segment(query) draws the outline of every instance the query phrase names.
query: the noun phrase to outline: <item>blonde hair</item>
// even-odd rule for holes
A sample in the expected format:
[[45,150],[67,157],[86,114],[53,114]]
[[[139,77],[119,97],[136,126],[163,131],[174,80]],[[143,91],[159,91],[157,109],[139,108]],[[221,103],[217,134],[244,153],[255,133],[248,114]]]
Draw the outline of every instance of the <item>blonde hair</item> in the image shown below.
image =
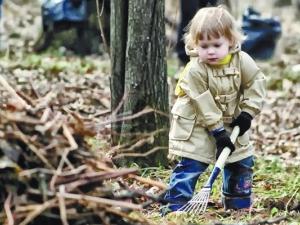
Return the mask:
[[237,26],[235,20],[231,14],[222,6],[216,7],[210,7],[202,8],[198,11],[189,24],[187,28],[187,31],[184,37],[186,49],[192,49],[196,48],[199,44],[199,42],[205,38],[209,39],[214,38],[219,38],[222,36],[226,37],[231,43],[233,47],[240,44],[244,40],[244,35],[240,31]]

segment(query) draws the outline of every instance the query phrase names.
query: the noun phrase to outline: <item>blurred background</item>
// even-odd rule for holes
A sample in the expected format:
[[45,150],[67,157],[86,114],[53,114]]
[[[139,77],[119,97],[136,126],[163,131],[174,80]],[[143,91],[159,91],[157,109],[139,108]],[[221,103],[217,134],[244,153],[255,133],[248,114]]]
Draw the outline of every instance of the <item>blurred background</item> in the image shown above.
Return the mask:
[[[42,16],[42,6],[50,8],[49,2],[56,2],[52,0],[14,0],[6,1],[4,0],[2,8],[1,29],[0,27],[1,38],[0,49],[5,49],[18,55],[17,51],[40,51],[45,50],[50,47],[60,49],[60,51],[69,50],[81,54],[103,54],[105,50],[102,45],[103,41],[101,35],[97,18],[96,5],[96,1],[88,0],[85,9],[88,18],[88,22],[81,26],[71,21],[62,23],[57,22],[52,27],[44,28],[47,23],[47,16]],[[299,26],[299,0],[269,0],[265,1],[247,0],[244,1],[232,0],[227,1],[218,1],[228,5],[229,9],[242,27],[242,18],[243,14],[248,7],[252,7],[260,13],[262,17],[269,17],[278,18],[282,26],[281,42],[277,45],[276,50],[280,49],[281,52],[290,45],[295,46],[294,43],[299,43],[298,35],[300,31]],[[177,32],[180,21],[180,7],[179,0],[165,0],[166,33],[168,42],[168,55],[172,57],[177,38]],[[98,7],[106,41],[109,42],[109,0],[99,1]],[[81,44],[78,47],[78,37],[77,28],[82,30]]]
[[[9,207],[18,221],[26,219],[26,224],[43,224],[44,218],[56,221],[50,224],[60,224],[65,218],[56,215],[60,208],[56,202],[46,202],[55,195],[47,189],[49,180],[55,188],[64,183],[67,178],[63,176],[55,183],[57,172],[52,170],[28,170],[48,164],[56,165],[60,164],[62,149],[69,154],[67,164],[73,164],[80,169],[74,172],[75,179],[85,179],[91,171],[112,173],[109,159],[123,152],[111,146],[111,102],[110,80],[111,72],[111,60],[108,53],[110,38],[110,0],[0,0],[2,7],[0,23],[0,71],[3,76],[0,87],[0,204],[5,206],[0,213],[0,223],[14,224]],[[232,13],[243,31],[248,32],[249,42],[253,44],[253,49],[248,48],[267,77],[268,92],[266,102],[261,113],[254,121],[252,139],[255,143],[257,160],[255,167],[255,207],[252,212],[242,216],[237,213],[227,214],[218,201],[220,186],[213,190],[214,207],[211,212],[201,217],[202,221],[214,221],[218,218],[227,222],[259,219],[254,224],[273,224],[268,222],[263,222],[265,218],[280,216],[279,220],[287,220],[285,224],[299,224],[300,195],[299,191],[300,139],[300,23],[299,15],[300,0],[228,0],[223,2]],[[177,76],[185,65],[178,57],[176,49],[181,18],[180,0],[165,0],[166,47],[167,53],[167,70],[169,89],[169,104],[171,108],[175,97],[173,93]],[[86,213],[87,205],[101,218],[110,217],[116,222],[110,224],[149,224],[144,221],[136,223],[136,218],[141,216],[134,216],[135,223],[120,223],[115,217],[127,217],[124,221],[128,220],[127,213],[112,210],[107,206],[94,209],[94,205],[79,199],[73,210],[68,210],[68,217],[72,216],[73,224],[94,224],[95,220]],[[129,170],[121,173],[113,170],[117,175],[107,175],[107,180],[93,183],[92,190],[100,190],[98,194],[110,199],[124,187],[128,190],[153,191],[148,184],[125,179],[125,185],[121,186],[117,174],[133,172]],[[141,170],[142,176],[161,181],[164,190],[173,162],[171,159],[169,168],[155,167]],[[151,222],[157,220],[160,225],[162,219],[158,212],[158,204],[144,212]],[[31,223],[31,214],[38,216],[40,204],[45,202],[55,209],[50,215],[48,211]],[[24,111],[24,107],[17,96],[36,108],[36,112]],[[26,188],[18,183],[26,183],[28,196],[20,198],[14,195],[15,191],[23,193]],[[133,147],[125,146],[125,154],[140,146],[138,141]],[[77,193],[90,193],[90,184],[82,183],[88,187]],[[42,156],[30,150],[41,149]],[[29,202],[33,203],[32,207],[23,208]],[[77,151],[70,151],[70,142]],[[74,202],[71,198],[68,202],[72,208]],[[294,223],[289,223],[289,218],[296,218]],[[146,143],[152,139],[142,136]],[[266,38],[257,41],[257,36]],[[60,8],[66,2],[65,9]],[[143,203],[147,198],[141,197]],[[137,196],[130,193],[126,196]],[[115,180],[109,176],[116,176]],[[177,222],[168,224],[182,224]]]

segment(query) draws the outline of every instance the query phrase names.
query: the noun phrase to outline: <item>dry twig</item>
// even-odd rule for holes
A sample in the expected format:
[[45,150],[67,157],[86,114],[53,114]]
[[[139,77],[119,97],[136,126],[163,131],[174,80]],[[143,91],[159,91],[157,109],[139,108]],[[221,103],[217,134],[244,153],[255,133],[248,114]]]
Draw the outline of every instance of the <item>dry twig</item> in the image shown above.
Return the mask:
[[31,108],[31,106],[26,103],[17,93],[8,83],[1,74],[0,77],[0,82],[2,85],[12,96],[13,97],[19,102],[19,104],[23,106],[26,110],[30,110]]

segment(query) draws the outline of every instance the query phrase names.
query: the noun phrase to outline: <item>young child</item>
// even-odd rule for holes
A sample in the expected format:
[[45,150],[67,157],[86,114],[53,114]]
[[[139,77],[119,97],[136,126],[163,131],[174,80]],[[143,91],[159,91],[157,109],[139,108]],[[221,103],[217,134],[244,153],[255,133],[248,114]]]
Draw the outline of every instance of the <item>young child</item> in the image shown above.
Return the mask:
[[[232,151],[224,168],[222,194],[222,199],[225,209],[242,209],[251,207],[251,196],[253,157],[253,147],[249,141],[249,129],[253,118],[260,112],[265,94],[265,77],[253,60],[248,54],[240,50],[240,46],[243,36],[238,30],[233,17],[223,7],[210,7],[200,9],[190,22],[185,38],[186,50],[191,59],[180,77],[175,91],[178,97],[171,111],[173,116],[169,136],[169,148],[170,153],[181,157],[181,161],[176,166],[170,178],[170,185],[163,199],[168,203],[161,212],[164,213],[178,210],[191,199],[198,178],[206,169],[210,163],[214,163],[224,148],[229,147]],[[234,126],[240,126],[240,134],[235,144],[230,141],[230,132]]]

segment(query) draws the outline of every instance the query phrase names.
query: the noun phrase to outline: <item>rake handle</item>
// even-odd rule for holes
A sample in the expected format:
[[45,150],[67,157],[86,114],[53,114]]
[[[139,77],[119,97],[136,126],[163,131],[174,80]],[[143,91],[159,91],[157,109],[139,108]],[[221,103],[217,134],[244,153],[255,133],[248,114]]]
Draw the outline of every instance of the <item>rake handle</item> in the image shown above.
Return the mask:
[[[218,158],[217,162],[216,162],[212,172],[205,186],[206,187],[211,188],[212,186],[212,185],[220,172],[223,168],[227,159],[231,152],[230,148],[226,147],[225,147]],[[230,136],[232,143],[236,143],[235,142],[238,137],[240,130],[241,129],[237,126],[235,126]]]

